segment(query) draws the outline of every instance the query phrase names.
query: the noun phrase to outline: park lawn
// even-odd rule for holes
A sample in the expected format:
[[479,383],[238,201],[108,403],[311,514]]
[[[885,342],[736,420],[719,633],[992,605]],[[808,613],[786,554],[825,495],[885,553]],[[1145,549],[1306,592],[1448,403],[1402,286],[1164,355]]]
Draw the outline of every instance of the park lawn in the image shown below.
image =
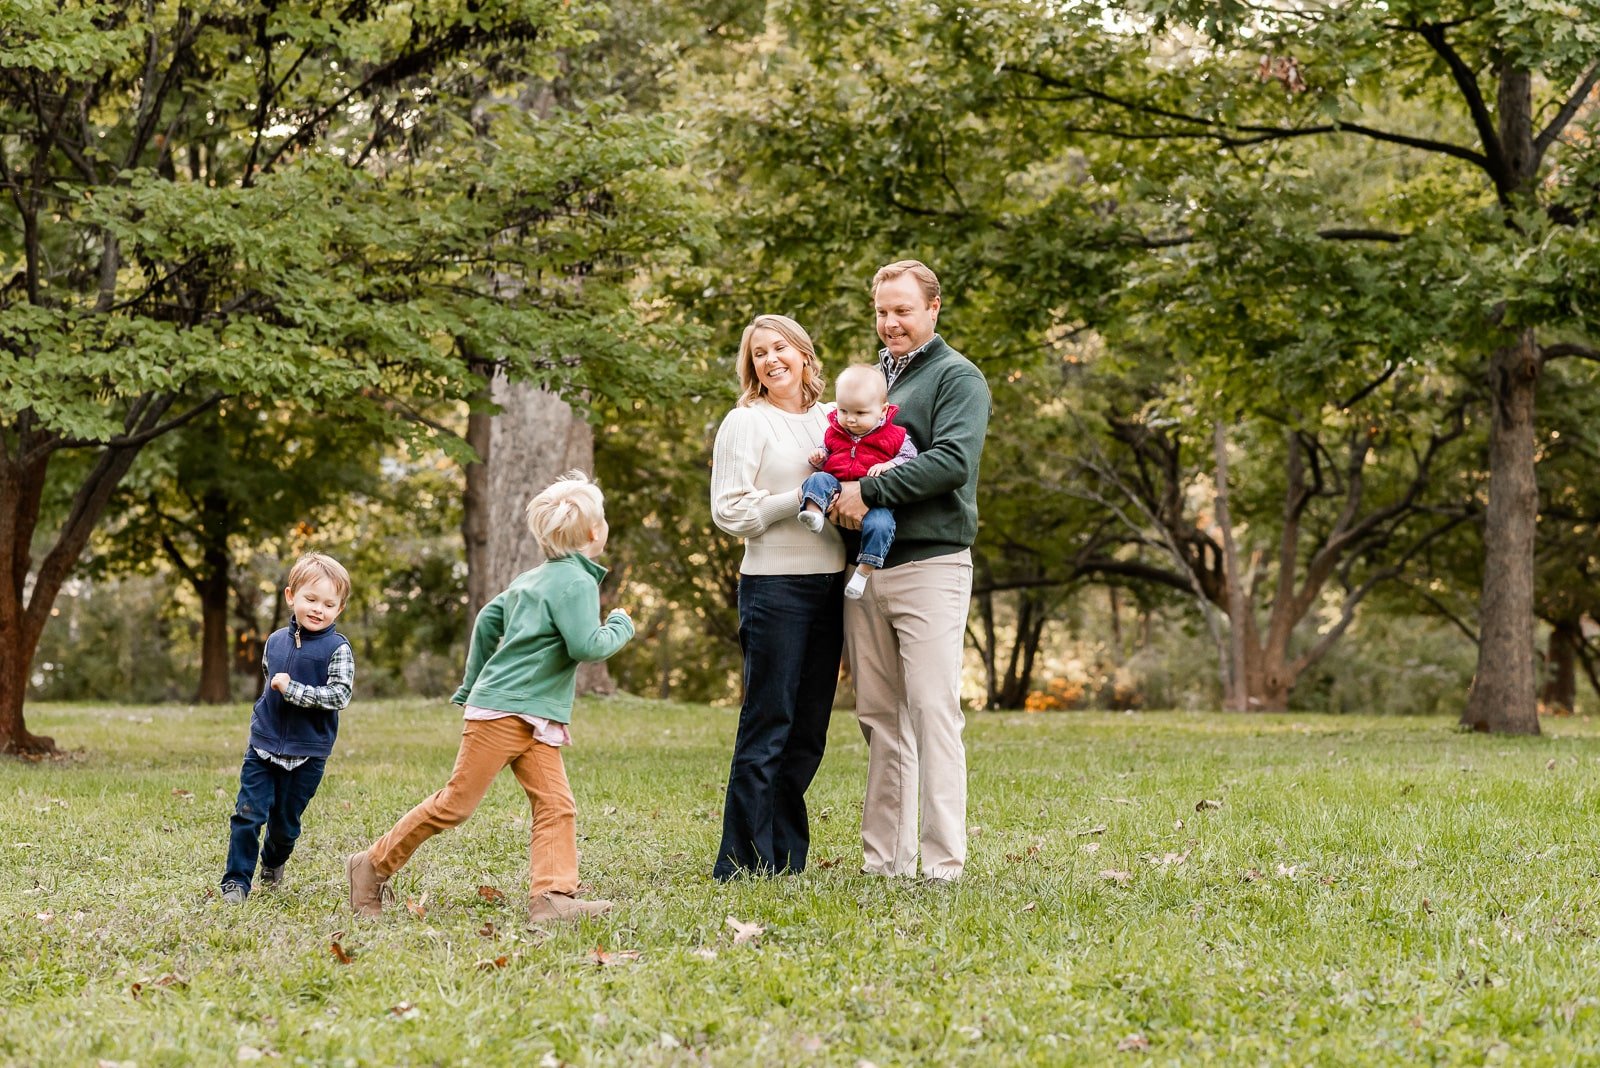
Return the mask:
[[[425,845],[395,881],[401,902],[379,920],[357,921],[347,912],[342,862],[446,778],[460,722],[444,702],[356,703],[281,889],[230,908],[215,896],[248,708],[32,706],[28,722],[76,752],[59,763],[0,762],[0,1007],[0,1059],[12,1064],[227,1064],[259,1058],[325,1064],[664,1064],[1463,1063],[1573,1064],[1600,1058],[1600,884],[1595,782],[1600,781],[1600,728],[1584,720],[1548,720],[1542,739],[1463,736],[1447,721],[1293,715],[1104,714],[976,715],[969,717],[971,855],[965,880],[948,889],[858,875],[864,747],[849,715],[840,713],[812,799],[813,867],[802,876],[721,886],[710,880],[734,711],[621,698],[580,704],[567,765],[578,801],[583,874],[596,893],[619,901],[616,915],[575,927],[525,928],[527,804],[504,774],[472,822]],[[729,917],[765,931],[737,945]]]

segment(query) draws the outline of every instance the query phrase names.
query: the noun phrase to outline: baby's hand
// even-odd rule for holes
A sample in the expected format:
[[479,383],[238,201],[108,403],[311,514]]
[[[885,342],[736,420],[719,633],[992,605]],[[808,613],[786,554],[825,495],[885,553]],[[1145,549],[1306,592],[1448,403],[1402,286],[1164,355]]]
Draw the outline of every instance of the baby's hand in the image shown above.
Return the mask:
[[270,683],[270,688],[281,693],[286,693],[291,680],[289,674],[285,672],[280,672],[272,676]]
[[827,456],[826,450],[822,448],[816,448],[810,455],[808,459],[809,464],[815,469],[820,470],[824,466]]
[[871,466],[867,472],[868,477],[876,477],[893,468],[893,464],[887,462],[883,462]]

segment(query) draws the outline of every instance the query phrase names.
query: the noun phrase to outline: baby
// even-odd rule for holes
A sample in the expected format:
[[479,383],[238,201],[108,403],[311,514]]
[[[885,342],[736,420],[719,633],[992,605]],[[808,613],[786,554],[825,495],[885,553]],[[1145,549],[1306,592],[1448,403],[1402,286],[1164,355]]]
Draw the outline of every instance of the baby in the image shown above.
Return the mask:
[[[887,403],[887,381],[875,365],[850,365],[839,375],[836,384],[836,404],[824,436],[824,447],[812,452],[810,464],[819,470],[804,481],[799,521],[813,532],[822,532],[825,513],[840,490],[840,482],[874,476],[914,458],[918,451],[905,430],[892,422],[898,407]],[[894,539],[896,527],[892,509],[877,507],[868,509],[860,529],[861,543],[855,571],[845,588],[846,598],[861,598],[871,572],[881,567]]]

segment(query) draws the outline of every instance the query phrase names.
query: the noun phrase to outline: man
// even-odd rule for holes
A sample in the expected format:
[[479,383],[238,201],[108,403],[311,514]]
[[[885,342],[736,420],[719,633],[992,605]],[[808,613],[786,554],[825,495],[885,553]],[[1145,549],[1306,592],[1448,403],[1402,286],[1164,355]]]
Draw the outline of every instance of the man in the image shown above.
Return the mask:
[[919,849],[924,878],[950,882],[960,877],[966,856],[966,768],[959,686],[972,571],[970,548],[977,534],[976,490],[981,452],[990,413],[990,392],[981,371],[935,333],[942,295],[936,274],[918,260],[903,260],[880,268],[872,282],[881,365],[889,384],[889,401],[899,406],[897,420],[921,452],[916,459],[877,476],[843,484],[832,514],[845,527],[858,530],[868,507],[892,507],[898,528],[893,547],[860,600],[847,601],[844,612],[847,656],[857,692],[857,717],[870,749],[862,829],[865,871],[885,875],[916,875]]

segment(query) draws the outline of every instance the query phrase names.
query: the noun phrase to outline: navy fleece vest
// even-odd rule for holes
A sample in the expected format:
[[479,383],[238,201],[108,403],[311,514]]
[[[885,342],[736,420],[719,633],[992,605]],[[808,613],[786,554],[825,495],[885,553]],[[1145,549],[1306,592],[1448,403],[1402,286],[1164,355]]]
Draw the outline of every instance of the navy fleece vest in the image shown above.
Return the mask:
[[252,718],[249,745],[272,753],[295,756],[327,757],[331,753],[338,730],[338,711],[293,705],[269,685],[271,676],[279,672],[287,672],[293,681],[316,687],[327,685],[329,661],[337,648],[349,642],[332,626],[315,633],[300,631],[301,641],[297,648],[294,637],[299,625],[292,623],[269,636],[265,649],[267,686],[255,704]]

